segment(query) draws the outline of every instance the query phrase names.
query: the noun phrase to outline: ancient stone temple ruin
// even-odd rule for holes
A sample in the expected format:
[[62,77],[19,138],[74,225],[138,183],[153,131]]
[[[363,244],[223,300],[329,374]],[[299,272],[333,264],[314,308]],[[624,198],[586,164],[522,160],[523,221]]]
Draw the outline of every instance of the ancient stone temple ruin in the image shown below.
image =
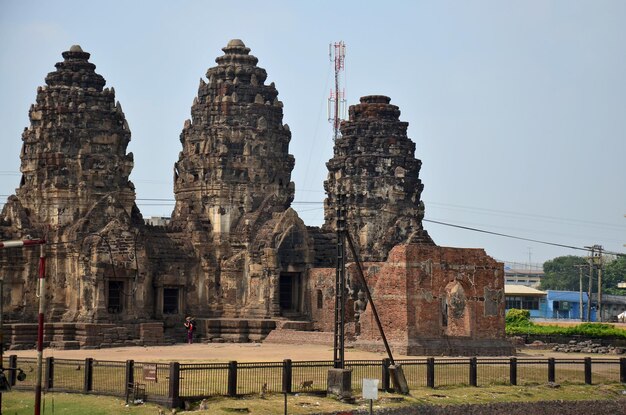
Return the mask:
[[[335,288],[335,216],[340,194],[345,203],[348,227],[364,264],[368,283],[394,348],[408,353],[505,354],[513,350],[504,341],[503,266],[478,249],[437,247],[423,227],[424,205],[421,201],[420,161],[415,156],[415,145],[407,136],[408,123],[400,121],[400,111],[386,96],[367,96],[350,108],[350,118],[342,123],[326,182],[325,223],[321,228],[306,226],[291,207],[296,187],[290,177],[296,160],[289,153],[291,131],[283,121],[283,106],[274,83],[266,84],[267,74],[241,40],[231,40],[202,80],[180,137],[182,149],[173,169],[175,205],[169,225],[146,225],[135,203],[134,186],[129,180],[134,158],[126,152],[131,133],[120,105],[81,47],[73,45],[39,89],[29,113],[31,124],[22,134],[21,181],[15,195],[8,198],[0,218],[0,240],[45,237],[48,266],[46,343],[63,348],[165,343],[183,339],[181,322],[186,314],[195,316],[204,341],[308,341],[326,341],[333,328]],[[10,323],[5,337],[12,348],[33,346],[35,337],[37,251],[33,250],[0,251],[0,269],[5,279],[4,314]],[[375,349],[380,345],[369,307],[356,277],[354,263],[348,263],[349,296],[348,337],[363,347]]]

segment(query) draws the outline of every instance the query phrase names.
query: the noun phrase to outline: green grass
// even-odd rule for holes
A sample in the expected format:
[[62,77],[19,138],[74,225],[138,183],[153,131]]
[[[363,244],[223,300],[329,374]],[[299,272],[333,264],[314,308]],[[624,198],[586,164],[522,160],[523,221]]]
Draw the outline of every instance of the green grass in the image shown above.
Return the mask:
[[[108,415],[115,414],[154,415],[158,414],[159,406],[151,404],[126,407],[125,400],[104,396],[58,393],[53,394],[45,394],[42,398],[42,415],[50,415],[54,414],[61,415]],[[5,415],[32,415],[34,408],[34,394],[31,392],[24,392],[12,391],[2,395],[2,413]]]
[[[600,400],[622,399],[624,385],[614,383],[603,385],[570,385],[564,384],[559,388],[551,388],[543,384],[532,386],[449,387],[440,387],[435,389],[423,388],[413,389],[408,397],[379,392],[379,398],[374,404],[374,408],[416,405],[438,405],[479,404],[499,402],[528,402],[562,400]],[[140,415],[146,414],[155,415],[162,409],[166,414],[171,412],[167,409],[149,404],[126,407],[123,400],[112,397],[56,393],[44,395],[45,407],[41,414],[85,415],[131,414]],[[229,415],[247,409],[248,413],[258,415],[274,415],[283,412],[284,396],[280,394],[271,394],[262,399],[259,395],[233,399],[218,397],[206,400],[208,410],[198,411],[198,402],[192,403],[192,411],[177,412],[198,415]],[[356,403],[352,404],[341,403],[331,398],[306,394],[288,395],[288,414],[298,415],[344,411],[368,408],[368,402],[361,399],[359,393],[355,392]],[[3,415],[24,415],[33,413],[33,394],[25,392],[11,392],[3,394]]]

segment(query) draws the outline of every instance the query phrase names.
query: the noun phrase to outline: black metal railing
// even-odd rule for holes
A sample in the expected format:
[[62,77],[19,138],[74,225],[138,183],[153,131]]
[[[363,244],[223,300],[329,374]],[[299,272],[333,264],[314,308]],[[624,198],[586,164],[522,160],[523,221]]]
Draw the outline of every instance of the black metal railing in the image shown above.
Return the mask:
[[[333,361],[292,361],[288,359],[282,362],[242,363],[234,361],[226,363],[154,363],[127,361],[100,361],[90,358],[82,360],[49,358],[43,362],[44,388],[50,392],[56,391],[110,395],[156,402],[173,407],[179,406],[184,400],[195,400],[216,396],[234,396],[265,393],[322,393],[326,391],[328,370],[333,368]],[[398,360],[396,364],[402,365],[409,388],[464,386],[514,385],[531,385],[549,382],[572,384],[626,383],[626,358],[539,359],[535,358],[430,358]],[[389,359],[377,360],[354,360],[345,362],[345,367],[352,370],[352,389],[360,391],[363,379],[379,379],[379,389],[393,391],[389,373]],[[11,376],[11,387],[22,390],[34,390],[37,359],[12,356],[3,358],[3,364],[21,368],[27,376],[25,380],[18,382]]]

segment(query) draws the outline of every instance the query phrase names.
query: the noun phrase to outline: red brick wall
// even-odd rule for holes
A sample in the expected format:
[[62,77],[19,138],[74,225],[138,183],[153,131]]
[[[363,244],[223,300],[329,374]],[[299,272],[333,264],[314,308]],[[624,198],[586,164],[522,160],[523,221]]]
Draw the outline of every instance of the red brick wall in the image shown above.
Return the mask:
[[[504,339],[504,280],[503,265],[490,257],[481,249],[470,249],[417,245],[398,245],[392,249],[386,262],[376,263],[367,263],[363,265],[367,280],[387,338],[391,343],[405,343],[411,339],[439,339],[447,337],[481,339]],[[312,319],[317,330],[333,332],[335,270],[327,268],[310,269],[309,280]],[[359,339],[377,341],[380,337],[370,304],[360,317],[361,334]],[[346,322],[354,322],[353,302],[349,301],[346,307],[347,313]],[[354,263],[347,268],[347,276],[353,281],[358,279]],[[318,308],[317,298],[319,290],[322,294],[322,309]]]

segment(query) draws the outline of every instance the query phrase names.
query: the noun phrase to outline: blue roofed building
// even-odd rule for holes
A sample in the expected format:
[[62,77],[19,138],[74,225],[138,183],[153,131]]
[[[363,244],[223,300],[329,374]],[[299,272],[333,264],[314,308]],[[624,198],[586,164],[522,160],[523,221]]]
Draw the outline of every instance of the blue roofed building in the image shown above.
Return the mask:
[[[545,318],[552,319],[562,319],[581,320],[581,315],[580,292],[572,291],[546,290],[547,296],[547,306]],[[589,302],[587,293],[583,292],[582,317],[586,318],[587,309]],[[596,321],[596,312],[595,307],[592,306],[591,313],[591,321]]]
[[546,299],[547,293],[534,288],[522,285],[512,284],[505,284],[504,291],[505,289],[506,311],[513,309],[529,310],[531,318],[546,318],[547,310],[547,303]]

